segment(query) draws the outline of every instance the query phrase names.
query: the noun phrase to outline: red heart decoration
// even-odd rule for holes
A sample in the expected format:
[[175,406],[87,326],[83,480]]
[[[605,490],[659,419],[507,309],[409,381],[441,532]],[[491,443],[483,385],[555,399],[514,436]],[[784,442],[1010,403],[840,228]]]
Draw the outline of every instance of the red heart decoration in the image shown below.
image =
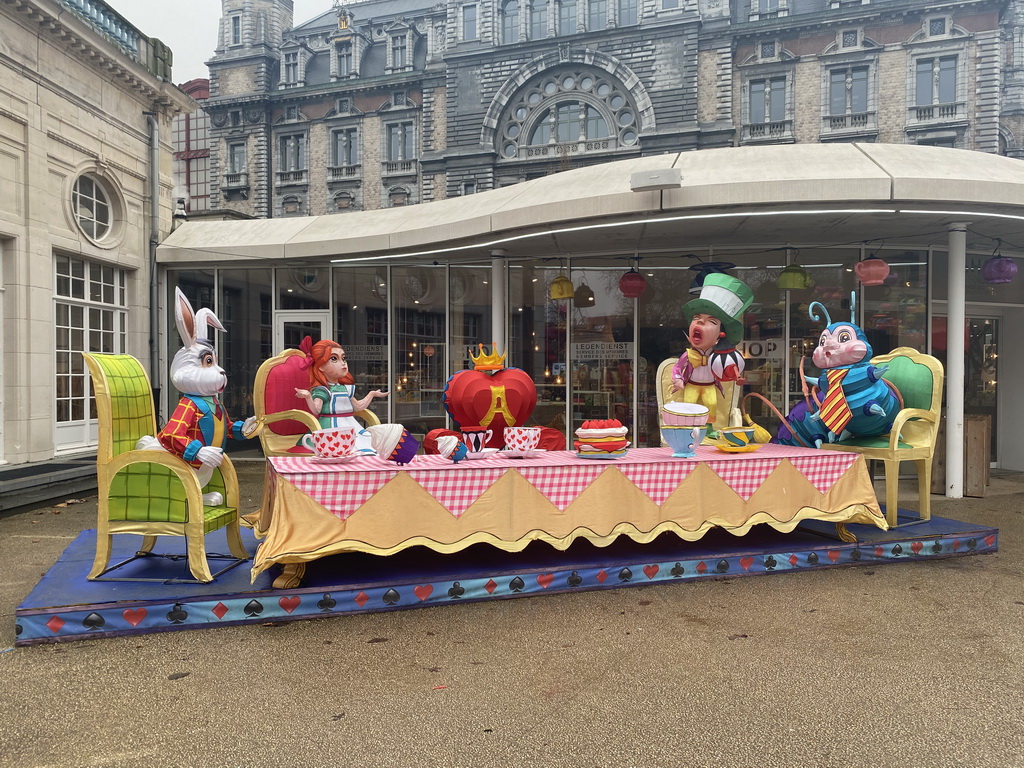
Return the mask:
[[283,597],[278,600],[280,607],[290,614],[292,612],[300,605],[301,599],[297,596],[293,596],[289,597]]
[[753,557],[748,556],[740,559],[740,564],[744,571],[748,571],[752,565],[754,561]]
[[643,570],[648,579],[651,580],[656,576],[659,571],[659,566],[655,564],[644,566]]
[[996,540],[994,535],[987,535],[984,540],[987,546],[991,547],[994,546]]
[[137,626],[145,619],[148,614],[147,610],[144,608],[140,608],[136,609],[125,609],[122,614],[124,619],[133,626]]
[[424,601],[429,598],[433,591],[433,587],[430,583],[425,585],[421,585],[414,587],[414,593],[420,601]]
[[519,368],[504,368],[491,374],[474,370],[462,370],[455,373],[446,384],[443,396],[445,407],[459,427],[483,426],[492,430],[492,437],[487,443],[488,447],[504,447],[503,431],[505,427],[525,424],[535,408],[537,400],[536,387],[531,377]]
[[922,542],[914,542],[910,545],[912,550],[915,555],[919,554],[923,547]]
[[553,574],[542,574],[537,576],[537,581],[540,586],[545,589],[549,587],[553,581]]
[[833,563],[837,562],[840,556],[840,552],[837,550],[828,550],[828,557]]

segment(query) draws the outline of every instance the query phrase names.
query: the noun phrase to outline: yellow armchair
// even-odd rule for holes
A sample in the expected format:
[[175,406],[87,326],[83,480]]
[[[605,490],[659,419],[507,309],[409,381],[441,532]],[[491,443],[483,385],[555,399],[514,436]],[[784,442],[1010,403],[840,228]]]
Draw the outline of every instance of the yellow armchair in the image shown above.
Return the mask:
[[[95,581],[130,562],[145,557],[169,557],[177,560],[180,555],[161,555],[153,551],[158,536],[185,536],[189,570],[196,581],[205,583],[249,558],[240,536],[238,512],[239,492],[237,478],[231,461],[226,455],[206,490],[220,492],[224,500],[220,506],[205,506],[195,470],[180,457],[158,450],[135,450],[139,437],[156,434],[155,412],[149,380],[139,361],[131,355],[83,354],[91,375],[97,410],[99,443],[97,453],[98,509],[96,555],[87,579]],[[135,556],[110,567],[113,534],[140,534],[144,541]],[[207,554],[205,547],[205,535],[225,527],[231,556]],[[229,559],[229,565],[212,574],[207,559]],[[144,578],[111,578],[107,580],[152,580]]]
[[942,365],[936,358],[908,347],[899,347],[886,354],[872,358],[871,363],[876,366],[889,365],[882,377],[896,387],[903,399],[903,408],[897,413],[890,433],[875,437],[859,437],[832,444],[822,444],[822,449],[857,452],[867,459],[884,461],[886,492],[886,517],[890,528],[897,525],[899,468],[902,461],[914,461],[917,471],[919,517],[922,521],[930,519],[930,492],[932,463],[939,427],[944,376]]

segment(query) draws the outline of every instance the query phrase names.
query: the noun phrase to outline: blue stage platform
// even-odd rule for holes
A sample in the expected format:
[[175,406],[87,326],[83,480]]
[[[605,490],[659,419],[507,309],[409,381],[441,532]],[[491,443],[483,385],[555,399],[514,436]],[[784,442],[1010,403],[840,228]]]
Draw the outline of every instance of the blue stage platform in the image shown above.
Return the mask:
[[[338,555],[309,563],[304,587],[278,591],[270,585],[276,572],[263,573],[251,584],[249,561],[227,571],[210,584],[189,583],[186,561],[149,558],[133,562],[109,576],[143,575],[157,582],[87,581],[94,553],[95,530],[83,531],[16,610],[16,646],[91,638],[234,625],[298,620],[564,592],[842,567],[908,562],[995,552],[998,547],[998,530],[938,517],[885,532],[869,526],[848,526],[858,538],[856,545],[837,540],[833,526],[808,522],[787,535],[759,525],[742,538],[715,529],[698,542],[685,542],[667,532],[649,544],[639,545],[624,537],[603,549],[581,539],[562,553],[539,541],[519,553],[505,553],[481,543],[454,555],[440,555],[419,546],[385,558],[359,554]],[[141,537],[115,535],[113,563],[130,557],[141,543]],[[208,551],[228,553],[222,530],[207,537]],[[157,550],[184,552],[184,540],[162,537]],[[251,554],[259,543],[243,529],[243,541]]]

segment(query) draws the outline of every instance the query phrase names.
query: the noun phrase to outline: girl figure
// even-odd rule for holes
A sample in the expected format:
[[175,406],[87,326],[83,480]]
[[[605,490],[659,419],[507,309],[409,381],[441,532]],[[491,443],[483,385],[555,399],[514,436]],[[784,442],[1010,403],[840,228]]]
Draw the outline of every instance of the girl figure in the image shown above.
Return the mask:
[[355,452],[368,455],[377,455],[371,444],[371,436],[353,416],[353,412],[365,409],[375,398],[385,398],[388,393],[374,389],[361,399],[354,399],[354,378],[349,371],[344,349],[333,340],[322,340],[311,346],[311,350],[307,351],[307,359],[310,382],[310,389],[295,388],[296,397],[304,399],[310,411],[318,417],[321,428],[351,427],[356,429]]

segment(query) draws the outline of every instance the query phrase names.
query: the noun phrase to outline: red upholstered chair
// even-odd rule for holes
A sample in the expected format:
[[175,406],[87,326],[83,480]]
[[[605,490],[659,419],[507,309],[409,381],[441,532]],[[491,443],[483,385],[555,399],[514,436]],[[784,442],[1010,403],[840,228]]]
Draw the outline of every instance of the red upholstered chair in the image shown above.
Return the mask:
[[[304,401],[295,396],[295,388],[309,389],[309,379],[307,370],[301,366],[305,363],[305,353],[297,349],[287,349],[278,355],[267,360],[258,369],[254,386],[254,407],[255,415],[261,427],[259,436],[265,456],[278,456],[292,454],[310,454],[309,450],[295,444],[301,435],[320,428],[319,422],[308,409]],[[368,410],[356,411],[353,415],[367,426],[380,424],[376,414]]]

